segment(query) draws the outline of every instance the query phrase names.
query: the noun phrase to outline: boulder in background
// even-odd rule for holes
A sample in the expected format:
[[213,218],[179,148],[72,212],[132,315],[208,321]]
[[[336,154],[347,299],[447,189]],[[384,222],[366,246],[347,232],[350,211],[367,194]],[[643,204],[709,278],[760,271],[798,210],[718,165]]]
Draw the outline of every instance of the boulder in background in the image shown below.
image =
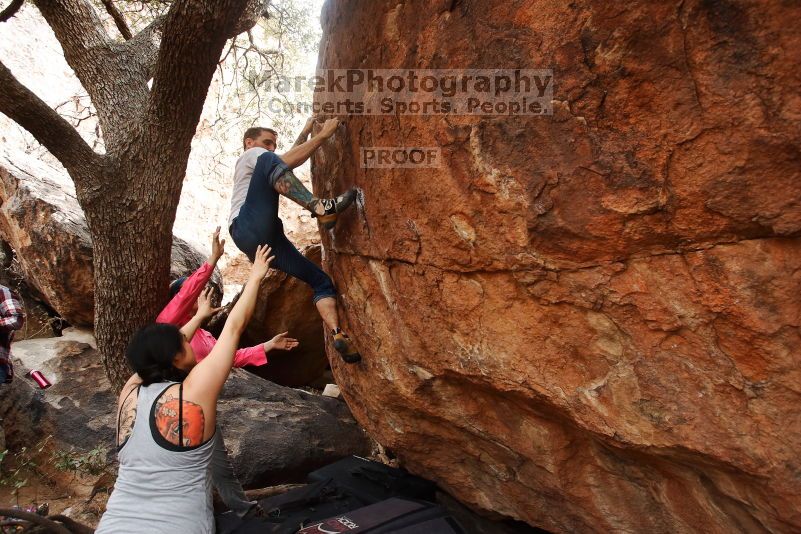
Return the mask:
[[[91,240],[84,216],[75,196],[74,185],[64,171],[59,171],[21,152],[16,152],[11,156],[0,152],[0,235],[14,250],[27,283],[40,294],[45,302],[70,324],[78,326],[91,326],[94,320],[92,249]],[[192,272],[205,261],[205,256],[179,238],[173,238],[171,276],[175,278]],[[222,294],[220,274],[216,270],[211,282],[218,294]]]

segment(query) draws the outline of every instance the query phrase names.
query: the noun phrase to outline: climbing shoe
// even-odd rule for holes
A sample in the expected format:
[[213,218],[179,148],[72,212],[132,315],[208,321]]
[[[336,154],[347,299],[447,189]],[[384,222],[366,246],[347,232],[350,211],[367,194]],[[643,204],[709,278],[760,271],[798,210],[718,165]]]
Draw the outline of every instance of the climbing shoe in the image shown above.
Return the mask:
[[335,225],[339,214],[352,204],[356,198],[357,194],[357,190],[353,188],[333,199],[319,199],[325,210],[324,215],[316,215],[313,211],[313,216],[318,218],[325,229],[332,229]]
[[352,340],[340,329],[338,329],[333,332],[334,344],[335,349],[339,352],[343,360],[347,363],[351,364],[361,361],[361,356],[354,346]]

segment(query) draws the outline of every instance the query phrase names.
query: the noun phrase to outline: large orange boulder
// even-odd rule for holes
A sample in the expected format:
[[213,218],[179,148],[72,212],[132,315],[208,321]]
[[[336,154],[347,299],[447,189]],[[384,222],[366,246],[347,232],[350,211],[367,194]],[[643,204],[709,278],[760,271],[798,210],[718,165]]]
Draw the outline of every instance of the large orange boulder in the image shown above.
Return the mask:
[[[313,180],[317,193],[338,192],[354,184],[361,189],[360,201],[324,239],[326,266],[340,288],[344,320],[363,354],[363,364],[348,366],[329,353],[338,384],[358,421],[412,471],[429,477],[464,502],[558,532],[796,532],[801,530],[801,145],[800,36],[790,22],[801,19],[801,5],[790,2],[732,2],[727,0],[522,2],[456,0],[393,2],[328,0],[319,68],[551,68],[555,77],[552,116],[351,116],[313,161]],[[443,161],[437,168],[364,169],[359,162],[360,147],[440,147]]]
[[[321,377],[328,366],[324,344],[323,323],[312,300],[313,291],[306,283],[273,268],[261,285],[256,309],[242,340],[243,345],[253,345],[267,341],[277,334],[287,331],[289,336],[299,340],[299,346],[289,351],[276,350],[269,352],[267,365],[250,368],[255,374],[281,385],[290,386],[308,385]],[[319,266],[321,262],[321,246],[312,245],[301,250],[304,256]]]

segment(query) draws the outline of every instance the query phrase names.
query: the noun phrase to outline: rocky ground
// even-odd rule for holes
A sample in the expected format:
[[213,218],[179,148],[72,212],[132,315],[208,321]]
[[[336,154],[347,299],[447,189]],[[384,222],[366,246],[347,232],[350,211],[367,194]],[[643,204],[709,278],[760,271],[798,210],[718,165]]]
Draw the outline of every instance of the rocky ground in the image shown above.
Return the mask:
[[[16,379],[10,384],[0,386],[0,410],[8,455],[3,460],[0,498],[6,495],[6,503],[15,503],[18,499],[11,493],[16,484],[22,484],[19,494],[19,504],[49,502],[53,513],[72,506],[75,513],[72,517],[90,523],[103,509],[105,490],[112,486],[116,472],[114,442],[116,397],[111,393],[90,332],[68,329],[62,337],[26,340],[14,344]],[[236,474],[246,489],[303,481],[308,472],[350,454],[370,455],[372,443],[355,422],[343,401],[305,391],[283,387],[236,369],[227,382],[219,404],[219,419]],[[39,370],[54,385],[43,391],[25,375],[31,369]],[[93,490],[104,494],[86,503]]]

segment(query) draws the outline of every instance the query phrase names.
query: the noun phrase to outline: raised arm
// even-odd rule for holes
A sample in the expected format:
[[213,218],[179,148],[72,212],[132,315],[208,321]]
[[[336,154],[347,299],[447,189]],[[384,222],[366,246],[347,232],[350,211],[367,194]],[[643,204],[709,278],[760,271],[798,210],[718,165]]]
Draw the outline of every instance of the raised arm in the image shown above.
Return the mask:
[[297,145],[281,156],[281,159],[291,170],[303,164],[325,140],[332,136],[339,124],[339,120],[335,118],[326,120],[320,132],[309,140],[299,145]]
[[229,374],[240,337],[251,317],[256,303],[260,283],[266,274],[273,259],[270,255],[271,248],[260,246],[257,250],[254,264],[251,270],[250,276],[238,300],[228,317],[224,328],[216,344],[209,355],[193,368],[184,382],[184,393],[186,397],[202,406],[208,424],[216,423],[216,402],[223,385]]
[[188,320],[191,315],[192,306],[198,298],[211,277],[214,269],[224,251],[225,240],[219,240],[220,228],[218,226],[212,237],[212,251],[207,261],[186,280],[179,291],[157,317],[156,322],[173,324],[180,327]]
[[192,340],[197,329],[201,327],[204,321],[222,308],[213,308],[212,301],[212,289],[208,288],[200,294],[197,300],[198,309],[194,316],[180,329],[181,332],[187,340]]
[[307,141],[310,134],[313,128],[316,118],[314,115],[308,118],[302,130],[296,139],[294,143],[292,148],[298,147]]

